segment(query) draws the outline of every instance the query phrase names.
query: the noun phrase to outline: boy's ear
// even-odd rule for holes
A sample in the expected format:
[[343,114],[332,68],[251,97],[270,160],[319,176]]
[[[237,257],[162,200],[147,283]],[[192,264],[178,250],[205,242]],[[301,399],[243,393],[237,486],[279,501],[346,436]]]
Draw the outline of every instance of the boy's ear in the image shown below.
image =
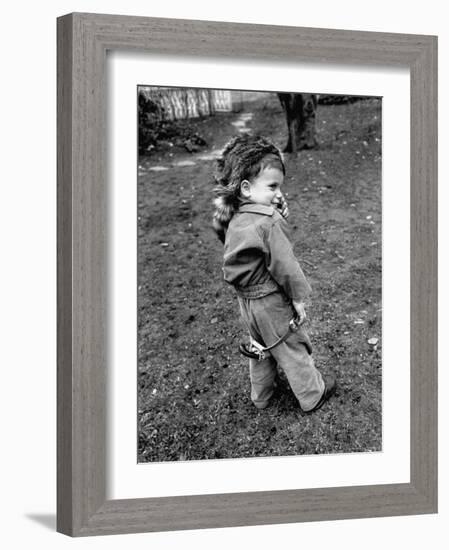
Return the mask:
[[240,191],[242,195],[246,198],[249,198],[251,194],[250,187],[250,182],[247,180],[243,180],[240,185]]

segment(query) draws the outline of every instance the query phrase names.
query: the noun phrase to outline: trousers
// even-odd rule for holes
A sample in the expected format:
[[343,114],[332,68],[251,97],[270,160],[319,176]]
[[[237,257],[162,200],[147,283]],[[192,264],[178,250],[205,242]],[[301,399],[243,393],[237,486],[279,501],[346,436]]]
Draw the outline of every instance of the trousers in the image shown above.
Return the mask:
[[[265,408],[274,391],[277,366],[281,368],[285,374],[292,390],[297,399],[302,410],[307,411],[313,409],[320,399],[324,391],[324,381],[311,356],[302,342],[307,336],[302,326],[296,333],[292,333],[289,338],[272,349],[263,360],[249,359],[249,367],[251,387],[251,400],[257,408]],[[249,332],[250,336],[264,346],[269,346],[281,337],[288,329],[288,323],[295,313],[292,303],[282,292],[278,291],[263,297],[255,299],[249,299],[238,296],[240,311],[243,322]]]

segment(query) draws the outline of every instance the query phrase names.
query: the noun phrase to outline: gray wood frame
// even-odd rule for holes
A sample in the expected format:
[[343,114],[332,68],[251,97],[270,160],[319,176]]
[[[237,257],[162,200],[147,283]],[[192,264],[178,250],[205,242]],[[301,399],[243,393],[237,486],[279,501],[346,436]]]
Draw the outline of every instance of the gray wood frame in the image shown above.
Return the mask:
[[[363,32],[75,13],[58,18],[58,410],[58,443],[57,530],[73,536],[205,528],[428,513],[437,512],[437,37],[430,36]],[[106,500],[106,450],[107,306],[107,192],[105,134],[106,130],[105,101],[106,94],[105,59],[107,51],[125,49],[151,53],[279,60],[409,66],[411,73],[411,478],[410,483],[366,486],[119,500]]]

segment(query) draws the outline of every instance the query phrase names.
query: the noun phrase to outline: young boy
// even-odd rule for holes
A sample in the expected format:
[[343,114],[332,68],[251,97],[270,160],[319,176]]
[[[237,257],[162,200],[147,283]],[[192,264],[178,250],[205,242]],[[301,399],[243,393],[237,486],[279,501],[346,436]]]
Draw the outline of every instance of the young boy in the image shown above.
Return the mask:
[[242,318],[253,340],[267,348],[282,338],[261,360],[250,358],[251,399],[256,407],[260,409],[267,407],[274,390],[277,364],[284,370],[290,385],[304,413],[318,410],[336,389],[334,376],[323,377],[316,368],[305,344],[309,339],[303,328],[283,339],[288,330],[290,320],[297,314],[300,325],[306,318],[304,303],[311,289],[294,255],[286,221],[282,214],[286,214],[286,204],[281,191],[285,173],[285,168],[280,151],[270,142],[262,137],[245,136],[232,139],[225,147],[221,157],[217,162],[215,211],[213,225],[224,246],[223,274],[225,280],[235,288]]

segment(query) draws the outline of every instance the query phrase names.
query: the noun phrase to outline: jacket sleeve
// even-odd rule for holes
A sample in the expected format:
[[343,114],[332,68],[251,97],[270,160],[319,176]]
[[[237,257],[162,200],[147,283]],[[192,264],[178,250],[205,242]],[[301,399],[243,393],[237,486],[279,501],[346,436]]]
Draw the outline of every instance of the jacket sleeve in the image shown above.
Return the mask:
[[282,219],[278,219],[270,228],[266,237],[267,251],[267,268],[273,278],[282,288],[288,297],[296,301],[303,301],[311,292],[311,288],[294,254],[292,245],[289,236],[287,223]]

